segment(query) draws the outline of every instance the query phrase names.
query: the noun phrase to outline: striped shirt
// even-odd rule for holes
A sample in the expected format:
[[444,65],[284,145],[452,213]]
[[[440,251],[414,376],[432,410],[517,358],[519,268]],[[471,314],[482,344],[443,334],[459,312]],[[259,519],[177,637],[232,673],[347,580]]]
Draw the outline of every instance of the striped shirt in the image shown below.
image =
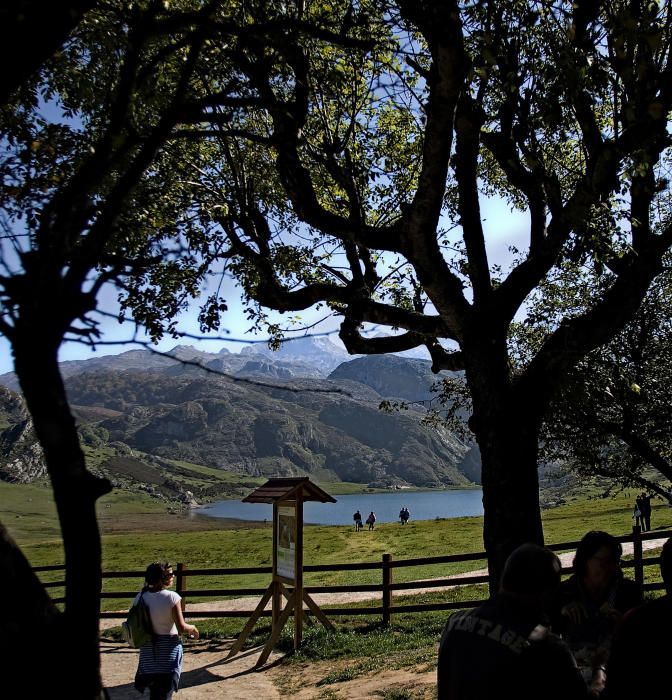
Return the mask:
[[140,692],[159,676],[169,677],[172,681],[171,686],[176,690],[179,684],[182,667],[183,655],[183,648],[179,636],[173,635],[154,635],[154,642],[149,642],[141,647],[138,667],[135,680],[135,686]]

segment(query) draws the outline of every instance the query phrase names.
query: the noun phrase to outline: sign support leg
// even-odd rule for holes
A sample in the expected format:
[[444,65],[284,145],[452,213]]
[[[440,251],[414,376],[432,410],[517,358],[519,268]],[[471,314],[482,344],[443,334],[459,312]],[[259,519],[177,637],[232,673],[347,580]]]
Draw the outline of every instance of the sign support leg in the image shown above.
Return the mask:
[[228,658],[232,657],[240,651],[245,641],[251,632],[258,619],[261,615],[265,608],[267,603],[273,594],[277,586],[277,582],[273,581],[269,586],[260,601],[252,615],[249,619],[241,633],[231,649],[227,657]]

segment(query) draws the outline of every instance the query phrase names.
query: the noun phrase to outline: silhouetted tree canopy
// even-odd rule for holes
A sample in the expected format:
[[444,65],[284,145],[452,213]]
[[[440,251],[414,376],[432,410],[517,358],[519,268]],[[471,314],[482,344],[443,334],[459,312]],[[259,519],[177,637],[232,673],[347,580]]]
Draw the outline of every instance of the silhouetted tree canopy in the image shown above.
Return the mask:
[[[231,59],[250,92],[248,104],[223,116],[218,112],[232,103],[219,92],[225,77],[209,72],[207,104],[181,128],[193,138],[209,137],[213,161],[201,177],[195,199],[228,241],[228,269],[236,274],[263,322],[264,307],[291,314],[315,306],[342,317],[340,337],[351,353],[394,352],[425,345],[436,369],[464,369],[473,409],[470,424],[481,449],[486,541],[494,583],[506,555],[521,542],[543,540],[538,500],[537,465],[540,422],[565,375],[586,355],[612,338],[634,315],[672,242],[669,214],[670,2],[400,2],[329,3],[328,19],[338,16],[349,35],[370,44],[336,43],[328,33],[307,35],[291,27],[267,43],[242,42]],[[582,265],[601,278],[600,289],[578,313],[560,315],[555,324],[539,327],[537,350],[521,365],[511,361],[511,323],[525,313],[526,299],[567,261]],[[487,196],[499,197],[528,216],[528,226],[508,241],[515,247],[513,265],[503,270],[492,251],[507,242],[501,221],[485,221]],[[252,22],[279,15],[325,23],[323,2],[299,5],[244,4]],[[388,337],[365,333],[371,327],[388,330]]]

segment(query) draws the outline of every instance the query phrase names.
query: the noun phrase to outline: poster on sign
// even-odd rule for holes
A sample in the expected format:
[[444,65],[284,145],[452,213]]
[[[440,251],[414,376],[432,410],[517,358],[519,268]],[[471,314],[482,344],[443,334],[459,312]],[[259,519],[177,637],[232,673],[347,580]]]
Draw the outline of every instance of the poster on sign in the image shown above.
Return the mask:
[[276,574],[282,577],[293,581],[295,579],[296,561],[296,507],[294,503],[290,505],[280,505],[277,509],[277,516],[278,520],[276,529],[277,535],[276,558]]

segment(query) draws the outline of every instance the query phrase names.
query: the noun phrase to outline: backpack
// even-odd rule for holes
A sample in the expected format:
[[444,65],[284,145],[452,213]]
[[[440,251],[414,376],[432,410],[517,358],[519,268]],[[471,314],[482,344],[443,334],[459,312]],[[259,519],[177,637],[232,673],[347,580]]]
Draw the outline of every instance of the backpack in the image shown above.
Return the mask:
[[148,642],[153,641],[154,634],[149,609],[143,598],[144,591],[137,602],[129,610],[126,621],[121,624],[123,638],[132,648],[139,648]]

